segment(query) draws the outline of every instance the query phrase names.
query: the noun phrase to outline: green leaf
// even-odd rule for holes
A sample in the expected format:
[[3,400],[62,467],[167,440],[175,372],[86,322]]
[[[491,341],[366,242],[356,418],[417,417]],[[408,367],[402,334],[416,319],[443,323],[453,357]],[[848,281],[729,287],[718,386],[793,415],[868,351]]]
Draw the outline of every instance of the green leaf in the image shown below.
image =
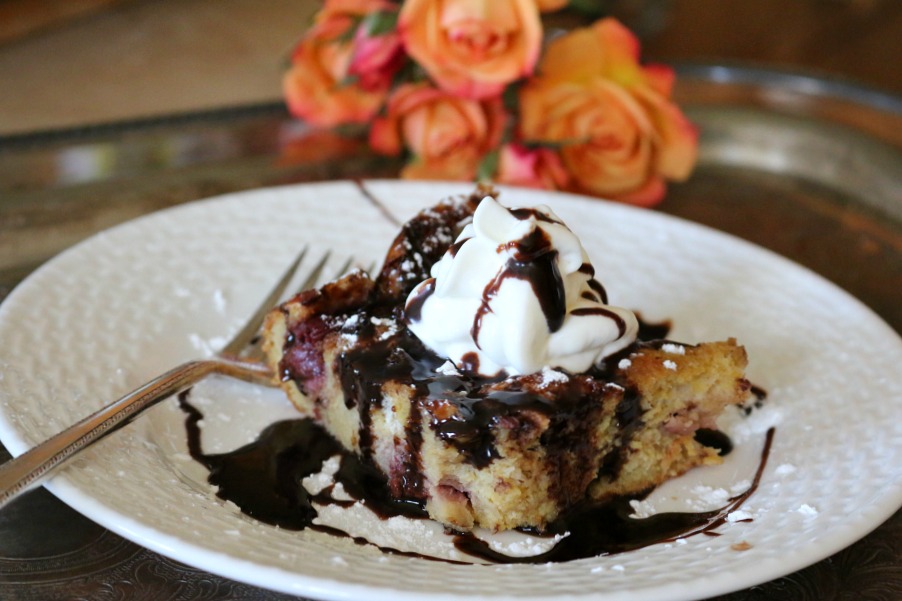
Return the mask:
[[514,114],[518,113],[519,103],[519,99],[520,83],[515,83],[507,86],[502,93],[502,102],[505,108],[510,112]]
[[607,0],[569,0],[569,4],[566,8],[594,17],[599,17],[604,16],[610,13],[610,2]]
[[479,164],[477,171],[477,182],[489,182],[493,179],[498,167],[500,159],[500,150],[496,148],[488,153]]
[[357,85],[359,82],[359,75],[355,74],[347,74],[340,80],[335,83],[335,88],[349,87]]
[[352,17],[352,24],[343,32],[334,39],[340,43],[347,43],[352,42],[358,29],[363,21],[362,17]]
[[361,23],[364,33],[369,37],[376,37],[390,33],[397,28],[398,12],[377,11],[369,14],[364,17]]

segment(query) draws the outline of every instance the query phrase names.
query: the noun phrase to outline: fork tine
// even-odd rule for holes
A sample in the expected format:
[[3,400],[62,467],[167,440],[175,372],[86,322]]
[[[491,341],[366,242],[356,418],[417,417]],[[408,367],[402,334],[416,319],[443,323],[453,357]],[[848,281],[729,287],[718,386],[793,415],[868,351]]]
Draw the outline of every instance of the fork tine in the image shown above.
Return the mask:
[[331,254],[331,250],[328,250],[323,256],[304,281],[300,285],[297,289],[300,293],[314,286],[317,282],[323,269]]
[[354,260],[351,255],[346,261],[336,272],[336,278],[340,277],[346,274],[352,265]]
[[[250,342],[257,334],[266,315],[269,311],[281,298],[307,253],[308,247],[304,247],[273,288],[241,329],[223,348],[219,354],[237,356]],[[317,267],[321,270],[325,257]]]

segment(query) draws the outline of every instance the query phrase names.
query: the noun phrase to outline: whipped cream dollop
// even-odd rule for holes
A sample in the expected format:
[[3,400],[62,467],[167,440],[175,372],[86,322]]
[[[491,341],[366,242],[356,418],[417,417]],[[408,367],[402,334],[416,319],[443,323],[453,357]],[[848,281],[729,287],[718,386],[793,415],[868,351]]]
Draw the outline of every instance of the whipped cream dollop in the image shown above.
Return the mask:
[[577,236],[547,207],[507,209],[488,196],[479,203],[472,219],[440,261],[431,268],[431,277],[419,284],[408,297],[405,309],[408,328],[428,347],[463,370],[491,377],[503,371],[510,375],[530,374],[546,368],[560,368],[577,374],[635,341],[639,323],[631,311],[607,305],[606,291],[594,277],[594,269]]

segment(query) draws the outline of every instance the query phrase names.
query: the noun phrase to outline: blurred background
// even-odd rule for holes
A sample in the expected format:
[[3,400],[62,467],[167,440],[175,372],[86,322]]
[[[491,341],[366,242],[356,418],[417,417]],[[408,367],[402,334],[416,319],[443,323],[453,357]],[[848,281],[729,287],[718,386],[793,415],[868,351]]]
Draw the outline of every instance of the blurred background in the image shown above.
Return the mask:
[[[280,74],[287,54],[320,4],[320,0],[0,0],[0,136],[280,100]],[[580,0],[582,5],[618,16],[644,39],[644,59],[663,62],[743,62],[842,78],[899,95],[902,89],[902,0]]]

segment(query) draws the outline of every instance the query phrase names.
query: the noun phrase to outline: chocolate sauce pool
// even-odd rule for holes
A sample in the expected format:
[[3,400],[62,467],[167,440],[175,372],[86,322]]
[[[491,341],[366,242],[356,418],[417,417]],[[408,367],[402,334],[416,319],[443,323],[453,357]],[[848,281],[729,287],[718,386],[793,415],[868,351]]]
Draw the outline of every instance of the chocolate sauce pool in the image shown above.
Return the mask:
[[[429,519],[421,503],[396,499],[391,493],[385,477],[376,469],[345,450],[323,429],[308,418],[277,422],[264,430],[254,442],[226,454],[205,454],[201,448],[199,422],[204,416],[189,402],[190,391],[179,395],[180,405],[185,413],[190,456],[210,470],[208,481],[217,487],[218,497],[234,502],[247,515],[262,522],[290,530],[311,529],[339,536],[349,536],[342,531],[312,523],[317,514],[313,503],[347,506],[353,503],[332,497],[333,485],[315,495],[309,494],[300,483],[304,478],[320,471],[324,460],[334,456],[340,456],[340,466],[334,478],[352,498],[361,502],[382,519],[400,516],[417,519]],[[577,506],[553,522],[543,536],[570,533],[546,553],[529,557],[511,557],[492,550],[488,544],[469,533],[454,533],[454,544],[461,551],[494,563],[535,563],[560,562],[624,552],[701,533],[715,535],[714,531],[725,523],[729,514],[739,508],[757,489],[769,455],[774,432],[772,427],[767,433],[758,468],[749,489],[717,510],[698,513],[663,513],[642,519],[631,518],[630,501],[639,497],[624,497],[599,505]],[[436,558],[379,546],[385,552],[430,559]],[[359,544],[366,544],[365,539],[353,538]]]

